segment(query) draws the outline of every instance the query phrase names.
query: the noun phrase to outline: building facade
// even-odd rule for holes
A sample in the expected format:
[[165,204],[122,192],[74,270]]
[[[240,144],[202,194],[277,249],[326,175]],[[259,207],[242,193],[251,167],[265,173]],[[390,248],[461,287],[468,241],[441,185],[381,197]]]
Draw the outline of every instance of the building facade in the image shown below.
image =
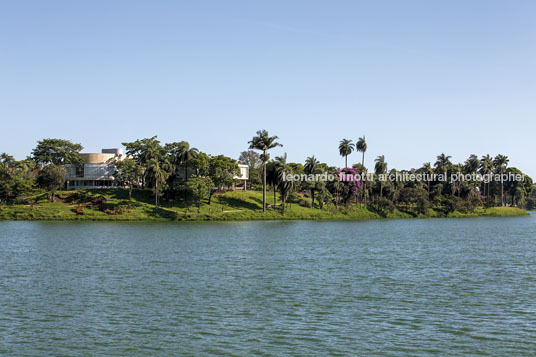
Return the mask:
[[84,161],[84,164],[79,166],[75,165],[64,165],[67,171],[66,176],[66,185],[68,189],[89,188],[107,188],[118,187],[117,181],[113,177],[115,170],[114,160],[119,160],[123,159],[122,149],[102,149],[101,153],[82,153],[80,154]]

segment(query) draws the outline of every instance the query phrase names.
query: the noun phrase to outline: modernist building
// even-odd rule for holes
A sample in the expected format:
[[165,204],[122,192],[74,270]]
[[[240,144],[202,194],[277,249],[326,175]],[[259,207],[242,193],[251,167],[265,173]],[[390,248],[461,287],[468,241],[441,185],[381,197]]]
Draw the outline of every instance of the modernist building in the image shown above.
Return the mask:
[[66,185],[68,189],[87,188],[106,188],[117,187],[118,185],[113,176],[115,171],[115,166],[112,162],[117,159],[121,160],[123,157],[122,149],[102,149],[101,153],[80,153],[84,161],[84,164],[80,166],[72,165],[65,165],[67,171],[66,178]]
[[[66,187],[69,189],[77,189],[88,188],[90,189],[120,187],[118,183],[114,178],[115,169],[114,160],[121,160],[125,158],[121,149],[113,148],[115,149],[102,149],[101,153],[80,153],[85,163],[79,166],[73,165],[64,165],[67,171],[66,176]],[[232,188],[235,189],[246,189],[249,176],[249,166],[242,164],[238,164],[240,171],[240,175],[233,178],[237,181]],[[184,168],[180,167],[176,169],[180,177],[184,177]],[[188,176],[195,174],[194,170],[188,166]]]

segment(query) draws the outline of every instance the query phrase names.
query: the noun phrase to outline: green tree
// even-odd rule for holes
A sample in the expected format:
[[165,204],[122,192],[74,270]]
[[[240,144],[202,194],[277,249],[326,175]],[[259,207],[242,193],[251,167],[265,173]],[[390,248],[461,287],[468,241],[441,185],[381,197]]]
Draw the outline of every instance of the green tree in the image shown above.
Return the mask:
[[43,168],[38,172],[36,180],[39,186],[45,189],[50,193],[49,197],[51,201],[53,201],[55,193],[59,188],[61,188],[65,181],[66,171],[65,167],[60,165],[50,164]]
[[348,167],[347,158],[353,151],[355,146],[354,145],[352,141],[353,140],[346,139],[342,139],[339,144],[339,154],[343,157],[345,158],[345,168],[347,168]]
[[[387,171],[387,162],[386,164],[384,155],[380,155],[382,156],[378,156],[375,160],[375,174],[379,176],[384,175]],[[380,179],[380,197],[383,197],[383,179]]]
[[14,190],[14,179],[13,174],[16,167],[16,162],[14,158],[6,153],[2,153],[0,156],[0,204],[11,200],[15,197]]
[[[459,198],[460,197],[462,192],[462,182],[460,179],[453,181],[450,186],[451,188],[451,193],[453,196],[457,194]],[[455,175],[461,175],[463,170],[462,165],[457,164],[459,165],[452,165],[452,170],[454,171]]]
[[[126,150],[126,154],[143,167],[144,171],[142,178],[142,187],[147,187],[151,183],[150,176],[154,176],[151,167],[150,162],[163,160],[166,153],[165,149],[161,145],[159,140],[157,140],[157,135],[150,138],[139,139],[133,142],[126,142],[122,143]],[[160,161],[159,163],[159,167],[161,165]]]
[[159,140],[157,140],[157,136],[154,136],[150,138],[139,139],[133,142],[123,142],[122,144],[126,149],[126,154],[133,159],[140,165],[145,166],[151,159],[155,158],[159,159],[164,153],[164,149],[161,145]]
[[160,194],[163,188],[163,184],[165,183],[169,173],[164,170],[161,165],[160,161],[155,158],[152,158],[147,162],[148,168],[151,172],[154,180],[153,190],[155,197],[155,207],[159,207],[159,200]]
[[262,183],[260,171],[262,165],[262,161],[261,156],[256,152],[252,150],[242,151],[239,157],[238,161],[244,164],[248,165],[249,183],[250,187],[253,187],[258,184]]
[[142,176],[143,176],[144,168],[131,158],[128,158],[123,160],[119,160],[114,163],[116,170],[114,174],[114,178],[119,182],[124,185],[128,187],[129,199],[129,203],[131,200],[133,187],[138,184]]
[[208,176],[210,173],[210,163],[211,157],[205,153],[203,152],[199,152],[195,158],[191,160],[191,167],[195,170],[196,174],[196,176]]
[[[463,172],[466,174],[474,175],[478,173],[480,162],[477,155],[473,154],[464,162],[463,168]],[[478,183],[474,181],[468,182],[462,182],[462,191],[466,191],[468,196],[477,196],[476,191]]]
[[478,170],[480,165],[480,162],[477,155],[473,154],[465,161],[464,165],[464,169],[465,173],[469,174],[473,174],[477,173]]
[[[361,164],[363,168],[364,174],[366,170],[364,163],[365,154],[367,150],[367,145],[366,141],[365,136],[359,138],[355,146],[357,151],[362,153],[362,160]],[[367,183],[366,178],[364,181],[363,179],[364,186],[362,191],[362,195],[361,200],[365,202],[365,208],[367,203],[366,201],[366,197]]]
[[168,178],[169,184],[172,185],[174,181],[178,178],[178,169],[182,162],[182,157],[183,142],[171,142],[173,143],[168,143],[163,146],[164,150],[166,159],[171,168],[169,177]]
[[[226,186],[228,187],[232,185],[235,181],[234,177],[240,175],[240,170],[236,162],[232,159],[223,155],[216,156],[210,157],[209,168],[209,176],[216,187],[221,190]],[[213,191],[211,189],[209,197],[209,204],[211,203],[211,199]]]
[[428,194],[424,188],[415,188],[405,187],[400,191],[399,202],[406,204],[410,206],[416,206],[419,213],[424,214],[428,212],[430,205],[428,198]]
[[[531,184],[527,185],[527,176],[522,181],[514,180],[508,180],[505,185],[505,192],[510,195],[511,201],[512,206],[524,207],[526,203],[526,199],[530,194],[532,186]],[[518,169],[514,167],[511,167],[506,170],[506,174],[517,175],[523,178],[523,173]]]
[[435,168],[444,175],[444,178],[446,182],[446,180],[447,172],[450,167],[452,164],[450,160],[451,156],[448,156],[443,153],[438,156],[437,155],[437,159],[435,163]]
[[192,147],[191,148],[188,142],[182,142],[182,144],[181,157],[180,155],[182,165],[184,166],[185,180],[186,182],[188,179],[188,168],[194,159],[198,156],[199,152],[200,151],[196,148]]
[[420,170],[421,173],[425,175],[426,180],[427,184],[427,188],[428,198],[430,198],[430,187],[432,176],[433,178],[434,171],[432,167],[430,162],[425,162]]
[[202,202],[205,199],[210,195],[210,192],[214,186],[214,184],[210,178],[206,177],[200,177],[193,175],[185,184],[189,193],[188,198],[197,206],[197,211],[199,214]]
[[249,148],[262,151],[263,155],[261,157],[263,168],[263,212],[267,211],[266,210],[266,163],[268,159],[267,151],[271,149],[283,145],[275,141],[279,139],[277,136],[270,137],[266,130],[259,130],[253,138],[248,143],[250,144]]
[[[314,175],[319,173],[319,168],[320,162],[316,159],[314,155],[312,156],[307,158],[305,164],[304,168],[304,172],[308,175]],[[309,188],[311,192],[311,207],[314,208],[315,194],[316,188],[317,190],[317,185],[316,180],[313,181],[309,183]]]
[[11,156],[4,153],[0,155],[0,204],[3,202],[19,200],[24,199],[24,195],[34,193],[35,187],[35,181],[33,173],[36,163],[30,158],[19,161],[17,161]]
[[258,168],[259,168],[262,163],[262,161],[259,154],[256,152],[252,150],[242,151],[239,157],[238,161],[248,166],[249,169],[252,170]]
[[75,144],[68,140],[58,139],[49,139],[51,138],[38,141],[36,148],[32,152],[32,158],[37,164],[44,165],[52,164],[57,165],[63,165],[68,164],[79,165],[83,163],[82,157],[80,155],[80,151],[84,148],[79,144]]
[[[266,181],[267,185],[271,186],[273,191],[273,207],[274,209],[277,205],[277,186],[278,182],[276,168],[276,164],[273,160],[266,163]],[[266,155],[269,157],[269,154]]]
[[287,162],[287,155],[285,152],[284,156],[276,157],[276,172],[278,184],[277,185],[281,197],[282,203],[282,214],[285,215],[285,208],[286,202],[288,198],[294,187],[294,181],[286,180],[287,175],[292,173],[290,166]]
[[504,193],[504,181],[502,177],[502,176],[506,171],[509,160],[507,156],[499,154],[494,158],[493,163],[494,164],[496,173],[501,175],[501,206],[505,206]]
[[[487,155],[482,157],[480,161],[479,172],[482,175],[486,177],[492,174],[493,170],[493,161],[490,155],[489,154]],[[484,180],[483,183],[484,194],[486,197],[486,201],[488,201],[490,194],[490,186],[491,182],[488,180]],[[487,187],[487,194],[486,191],[486,185]]]

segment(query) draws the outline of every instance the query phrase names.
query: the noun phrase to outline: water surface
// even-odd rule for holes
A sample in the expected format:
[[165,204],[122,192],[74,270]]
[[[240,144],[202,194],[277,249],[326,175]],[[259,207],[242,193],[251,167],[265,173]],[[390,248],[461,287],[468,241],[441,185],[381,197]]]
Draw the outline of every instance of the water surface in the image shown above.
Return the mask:
[[116,223],[0,222],[0,355],[196,355],[330,355],[427,355],[431,354],[534,355],[536,350],[536,214],[529,217],[366,221],[362,222],[264,222],[157,224],[151,223]]

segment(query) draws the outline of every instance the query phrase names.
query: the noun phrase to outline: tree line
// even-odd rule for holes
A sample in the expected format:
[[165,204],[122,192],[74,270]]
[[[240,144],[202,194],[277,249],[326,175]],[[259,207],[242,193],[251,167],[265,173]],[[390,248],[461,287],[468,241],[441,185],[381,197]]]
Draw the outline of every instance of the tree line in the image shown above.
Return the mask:
[[[393,210],[397,206],[412,206],[423,214],[431,207],[441,207],[448,211],[469,210],[477,207],[514,206],[533,209],[535,205],[534,185],[532,179],[527,175],[523,181],[494,181],[487,182],[480,180],[467,181],[463,180],[438,180],[436,174],[441,174],[448,178],[454,175],[474,175],[505,174],[524,175],[518,168],[508,166],[509,160],[507,156],[500,154],[494,157],[487,155],[480,157],[472,153],[463,163],[453,163],[450,156],[443,153],[437,156],[434,163],[426,162],[421,167],[407,170],[390,169],[384,155],[376,157],[370,173],[376,179],[372,181],[352,182],[335,181],[325,182],[291,182],[281,179],[287,174],[320,174],[326,172],[337,174],[341,173],[362,175],[369,174],[369,170],[364,164],[366,151],[368,147],[365,136],[359,137],[355,144],[351,139],[342,139],[339,143],[338,152],[344,159],[345,167],[341,169],[318,161],[314,155],[307,158],[304,163],[288,163],[286,154],[270,160],[268,151],[280,145],[277,136],[270,136],[266,130],[260,130],[250,142],[250,149],[259,150],[258,160],[251,160],[252,152],[242,153],[242,157],[246,157],[251,162],[258,162],[250,170],[260,167],[264,178],[261,182],[263,186],[263,207],[266,211],[266,187],[271,186],[274,191],[274,204],[276,190],[281,194],[281,209],[284,213],[285,202],[294,195],[300,196],[305,194],[310,197],[310,207],[321,208],[326,205],[345,206],[351,203],[357,203],[361,206],[372,204],[374,208]],[[436,179],[425,181],[388,181],[377,179],[382,175],[394,176],[398,174],[422,174]],[[349,167],[348,158],[355,151],[361,153],[361,160]]]
[[[312,175],[324,173],[366,174],[370,171],[365,165],[367,144],[365,136],[359,137],[355,144],[350,138],[339,141],[338,152],[344,159],[344,168],[339,168],[320,162],[313,154],[302,163],[288,162],[286,153],[270,159],[270,150],[282,146],[277,136],[270,136],[266,130],[259,130],[249,142],[247,150],[243,151],[237,160],[221,155],[210,155],[202,152],[185,141],[162,144],[156,136],[122,143],[125,148],[125,157],[116,157],[109,162],[115,166],[114,179],[128,190],[130,200],[134,189],[151,189],[155,206],[160,206],[161,200],[182,202],[200,207],[203,202],[210,204],[213,195],[227,187],[231,187],[240,173],[238,163],[245,163],[249,168],[249,187],[254,190],[263,190],[263,210],[280,209],[283,215],[289,201],[304,204],[312,208],[323,209],[327,206],[344,207],[354,204],[372,209],[393,210],[398,206],[413,207],[424,214],[429,207],[442,207],[450,211],[476,208],[508,205],[529,208],[536,206],[532,181],[527,175],[524,181],[489,182],[475,181],[387,181],[375,179],[371,181],[332,181],[298,182],[283,179],[290,174],[303,174]],[[40,192],[47,191],[52,201],[56,191],[64,187],[66,174],[65,164],[82,165],[82,145],[61,139],[44,139],[39,141],[29,157],[18,161],[4,152],[0,157],[0,203],[29,202]],[[399,170],[389,167],[384,154],[376,157],[370,172],[377,179],[380,175],[413,174],[417,173],[431,175],[440,173],[448,176],[462,173],[467,174],[523,174],[518,168],[508,166],[509,160],[505,155],[489,156],[470,155],[464,163],[453,163],[447,154],[439,154],[433,164],[428,161],[417,169]],[[361,153],[359,161],[349,166],[348,160],[353,152]],[[273,200],[268,197],[268,188],[273,192]]]
[[[152,189],[156,208],[160,205],[160,199],[179,199],[199,207],[204,199],[210,200],[214,193],[232,185],[235,177],[240,174],[237,161],[223,155],[211,155],[201,152],[185,141],[162,144],[156,136],[122,143],[126,150],[125,157],[116,156],[107,162],[115,167],[114,178],[120,185],[128,189],[130,202],[134,188]],[[81,166],[84,162],[80,153],[82,146],[63,139],[45,139],[38,142],[31,155],[24,160],[18,161],[8,154],[0,155],[0,203],[19,202],[30,202],[44,189],[52,201],[56,191],[65,187],[66,177],[66,165]]]

